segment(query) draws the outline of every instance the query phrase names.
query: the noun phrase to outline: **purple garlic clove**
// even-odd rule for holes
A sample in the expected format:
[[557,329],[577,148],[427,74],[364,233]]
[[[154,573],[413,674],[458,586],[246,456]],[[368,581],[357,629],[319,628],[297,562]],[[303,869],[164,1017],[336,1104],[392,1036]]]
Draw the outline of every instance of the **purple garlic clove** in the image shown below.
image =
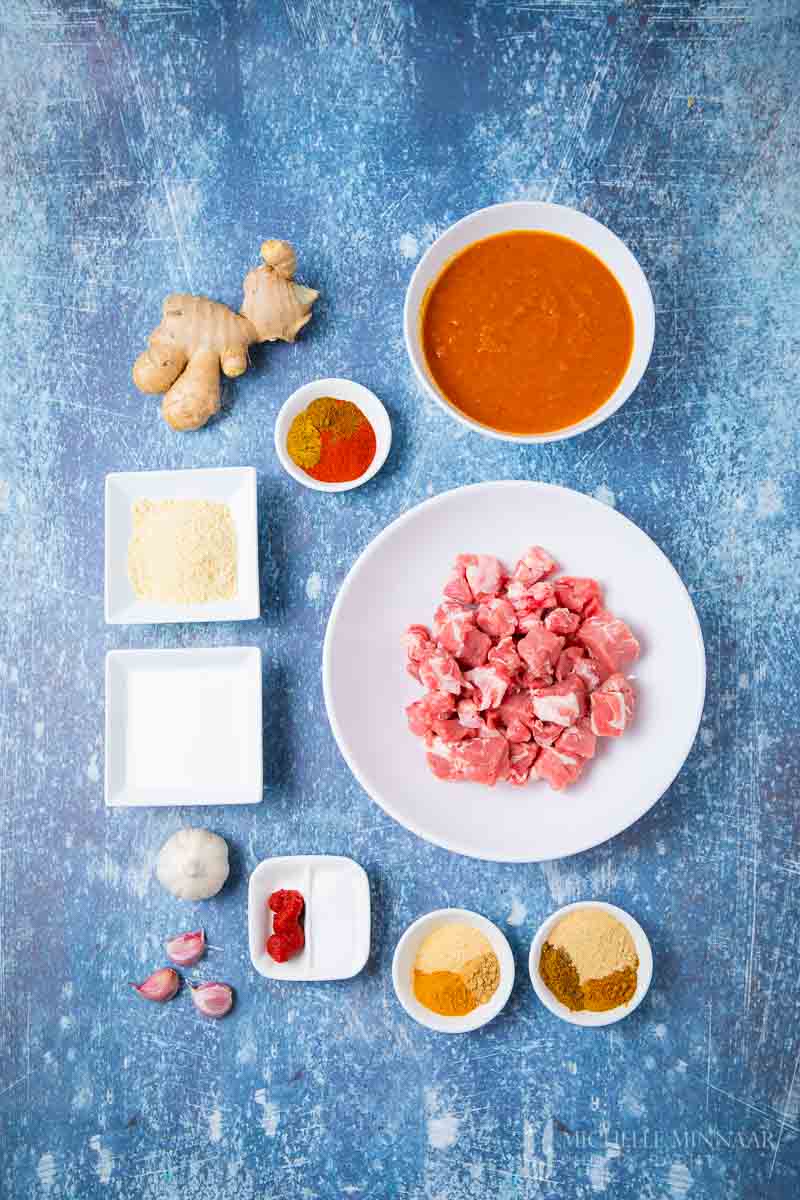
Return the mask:
[[197,986],[190,985],[192,999],[195,1006],[203,1015],[212,1018],[222,1018],[232,1009],[234,997],[233,989],[225,983],[213,982],[198,984]]
[[171,961],[182,967],[192,966],[200,960],[205,952],[206,945],[203,929],[171,937],[165,944],[166,954]]
[[152,974],[140,984],[130,984],[140,996],[148,1000],[161,1003],[171,1000],[177,992],[180,985],[180,978],[176,971],[171,968],[162,968]]

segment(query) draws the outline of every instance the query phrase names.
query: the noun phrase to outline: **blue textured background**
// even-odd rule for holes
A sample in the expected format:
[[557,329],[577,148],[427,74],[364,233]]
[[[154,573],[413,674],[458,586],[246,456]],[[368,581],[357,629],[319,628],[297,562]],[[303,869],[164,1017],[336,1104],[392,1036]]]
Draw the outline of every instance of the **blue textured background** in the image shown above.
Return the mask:
[[[797,437],[800,22],[796,0],[569,0],[419,4],[363,0],[119,0],[113,3],[4,0],[0,22],[1,283],[0,438],[0,850],[1,1192],[8,1197],[370,1198],[615,1197],[625,1200],[797,1196],[800,1186],[798,734]],[[467,481],[526,476],[566,484],[613,502],[654,537],[681,571],[701,615],[711,668],[707,709],[695,750],[671,792],[624,836],[577,858],[540,866],[481,865],[428,846],[392,823],[350,779],[327,726],[318,673],[325,616],[352,558],[393,517],[432,493]],[[656,348],[643,385],[613,420],[569,443],[517,449],[464,432],[418,394],[402,347],[400,306],[416,258],[443,227],[477,206],[514,198],[548,198],[590,211],[628,241],[652,282],[657,308]],[[259,644],[265,653],[266,800],[256,809],[105,811],[102,794],[103,654],[112,647],[237,644]],[[259,470],[264,617],[262,623],[132,629],[104,626],[102,600],[102,478],[112,470],[248,464]],[[246,378],[226,388],[224,417],[198,434],[173,434],[128,375],[168,291],[194,289],[238,305],[243,275],[270,234],[296,242],[304,278],[324,294],[299,344],[264,348]],[[245,945],[246,875],[263,856],[306,851],[351,853],[370,873],[374,906],[373,957],[362,976],[341,985],[276,986],[253,974]],[[635,1016],[608,1031],[579,1031],[551,1017],[534,999],[524,968],[532,931],[554,906],[589,895],[616,901],[640,917],[655,945],[655,986]],[[407,1020],[391,992],[390,959],[399,932],[420,912],[445,904],[474,906],[505,927],[517,954],[518,982],[503,1017],[467,1039],[438,1038]],[[280,472],[270,439],[279,402],[306,379],[347,374],[374,388],[389,406],[397,439],[387,469],[355,495],[326,497],[299,489]],[[236,1013],[219,1025],[196,1021],[185,996],[161,1009],[138,1002],[125,984],[161,962],[163,936],[203,921],[214,948],[196,973],[228,980],[239,990]],[[215,902],[184,910],[152,880],[152,861],[165,836],[192,819],[224,833],[235,850],[231,883]]]

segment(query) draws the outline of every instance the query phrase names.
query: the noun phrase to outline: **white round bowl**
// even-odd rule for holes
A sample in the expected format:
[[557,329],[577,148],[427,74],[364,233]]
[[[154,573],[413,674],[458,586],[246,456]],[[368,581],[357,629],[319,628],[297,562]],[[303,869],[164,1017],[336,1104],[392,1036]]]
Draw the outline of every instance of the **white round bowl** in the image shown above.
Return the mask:
[[[395,992],[403,1008],[414,1020],[432,1030],[452,1034],[470,1032],[487,1024],[503,1009],[512,991],[515,972],[515,963],[509,943],[499,928],[482,915],[463,909],[448,908],[433,911],[421,917],[411,924],[399,940],[393,957],[392,974]],[[500,967],[500,984],[491,999],[463,1017],[447,1017],[434,1013],[421,1004],[414,996],[412,978],[415,960],[423,942],[436,928],[449,923],[462,923],[474,926],[486,937],[498,959]]]
[[[287,474],[304,486],[317,491],[335,493],[355,489],[368,481],[382,468],[391,447],[392,433],[390,418],[383,404],[373,392],[356,382],[342,378],[324,378],[309,382],[292,393],[280,409],[275,424],[275,447],[280,462]],[[354,480],[337,483],[327,483],[316,480],[293,462],[286,447],[287,438],[293,418],[314,400],[324,396],[330,396],[356,404],[370,422],[376,434],[376,453],[367,470]]]
[[[652,979],[653,963],[652,950],[646,934],[637,921],[622,909],[609,903],[590,900],[569,904],[556,911],[542,923],[532,942],[529,958],[529,972],[534,991],[544,1006],[561,1019],[574,1025],[589,1027],[602,1027],[618,1022],[632,1013],[642,1001],[648,990]],[[629,1002],[604,1012],[582,1011],[574,1012],[560,1002],[550,990],[538,972],[542,946],[554,925],[570,912],[583,908],[603,909],[621,922],[628,930],[633,940],[639,960],[636,991]]]
[[[619,409],[636,388],[648,364],[654,340],[655,314],[652,296],[646,277],[633,254],[615,234],[593,218],[569,207],[543,202],[517,201],[496,205],[471,213],[447,229],[428,249],[420,260],[409,282],[404,305],[404,336],[408,354],[417,377],[423,388],[448,414],[467,427],[486,436],[516,443],[547,443],[573,437],[603,422]],[[451,258],[470,244],[493,235],[516,230],[539,230],[570,238],[594,253],[609,268],[624,290],[632,312],[634,329],[632,354],[628,367],[618,387],[601,407],[579,422],[560,430],[538,434],[515,435],[482,425],[453,406],[438,388],[428,372],[420,338],[420,312],[426,292]]]

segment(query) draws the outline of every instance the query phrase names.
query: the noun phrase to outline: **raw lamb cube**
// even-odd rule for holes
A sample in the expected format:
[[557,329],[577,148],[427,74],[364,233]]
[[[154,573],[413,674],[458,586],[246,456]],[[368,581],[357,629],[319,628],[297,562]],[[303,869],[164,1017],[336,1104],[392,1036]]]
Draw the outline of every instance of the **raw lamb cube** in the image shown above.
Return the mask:
[[602,592],[599,584],[595,579],[563,576],[555,581],[556,594],[559,605],[579,614],[583,612],[587,604],[593,600],[602,602]]
[[475,602],[481,602],[500,595],[505,579],[505,573],[501,563],[496,557],[489,555],[469,555],[460,557],[457,561],[464,560],[466,579]]
[[541,751],[534,765],[533,769],[538,777],[545,780],[553,789],[558,791],[576,782],[582,771],[585,760],[575,755],[566,754],[554,748],[548,748]]
[[584,621],[577,632],[577,640],[586,647],[599,666],[603,677],[624,671],[639,657],[640,645],[624,621],[603,610],[594,616]]
[[492,646],[492,639],[485,633],[476,628],[466,631],[462,648],[457,656],[460,664],[464,668],[474,668],[482,666],[486,663],[489,652]]
[[440,648],[425,657],[419,665],[419,677],[423,685],[431,691],[448,692],[458,696],[463,685],[463,677],[457,662],[450,653]]
[[516,565],[513,575],[514,579],[518,580],[526,586],[530,586],[552,573],[556,566],[555,562],[545,549],[539,546],[532,546],[525,552]]
[[586,690],[582,680],[573,675],[566,680],[538,690],[533,693],[532,704],[536,717],[542,721],[567,727],[573,724],[583,716],[586,710]]
[[430,731],[434,723],[447,717],[454,711],[455,704],[452,695],[434,691],[428,693],[419,700],[407,706],[406,710],[410,731],[418,736],[423,736]]
[[539,753],[539,749],[534,743],[523,745],[509,745],[509,764],[507,780],[516,786],[522,786],[528,782],[531,774],[531,770]]
[[571,755],[576,755],[585,759],[593,758],[596,750],[596,737],[591,727],[590,719],[585,717],[563,732],[555,744],[559,752]]
[[543,623],[533,627],[517,645],[517,651],[530,668],[538,674],[552,674],[564,644],[564,639],[546,629]]
[[495,638],[505,638],[515,633],[517,626],[517,617],[513,606],[507,598],[495,597],[480,605],[476,614],[476,622],[479,629]]
[[498,708],[502,701],[510,682],[510,677],[507,671],[501,666],[492,664],[470,670],[465,673],[466,680],[476,688],[478,709],[481,711]]
[[522,669],[522,661],[517,652],[516,645],[511,636],[500,639],[489,651],[487,661],[505,667],[512,676]]
[[594,733],[599,736],[620,737],[631,722],[634,711],[634,692],[628,680],[622,674],[616,674],[609,677],[590,697],[591,709],[591,726]]
[[568,609],[559,607],[552,610],[544,617],[544,625],[552,632],[564,636],[573,634],[578,628],[580,621],[578,614],[572,613]]

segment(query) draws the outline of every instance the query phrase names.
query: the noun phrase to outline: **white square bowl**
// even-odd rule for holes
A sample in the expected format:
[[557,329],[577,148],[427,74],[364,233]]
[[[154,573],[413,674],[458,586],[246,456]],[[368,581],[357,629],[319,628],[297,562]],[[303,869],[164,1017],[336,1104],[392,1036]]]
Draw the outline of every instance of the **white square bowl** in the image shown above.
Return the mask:
[[[370,948],[371,909],[368,877],[362,867],[353,860],[342,856],[304,855],[271,858],[260,863],[251,874],[248,891],[248,922],[250,953],[253,966],[262,975],[276,980],[321,981],[351,978],[360,972],[368,960]],[[283,963],[275,962],[266,951],[266,942],[272,931],[272,915],[267,906],[271,892],[284,888],[298,890],[305,900],[305,946],[302,952]]]
[[263,790],[261,650],[251,647],[110,651],[106,657],[105,798],[107,806],[216,805],[260,803]]
[[[181,623],[258,619],[260,615],[256,471],[251,467],[114,473],[107,475],[105,485],[105,620],[111,624]],[[170,604],[138,599],[128,577],[128,546],[133,530],[132,505],[139,500],[192,499],[226,503],[230,508],[236,532],[237,552],[237,594],[231,599],[199,604]]]

